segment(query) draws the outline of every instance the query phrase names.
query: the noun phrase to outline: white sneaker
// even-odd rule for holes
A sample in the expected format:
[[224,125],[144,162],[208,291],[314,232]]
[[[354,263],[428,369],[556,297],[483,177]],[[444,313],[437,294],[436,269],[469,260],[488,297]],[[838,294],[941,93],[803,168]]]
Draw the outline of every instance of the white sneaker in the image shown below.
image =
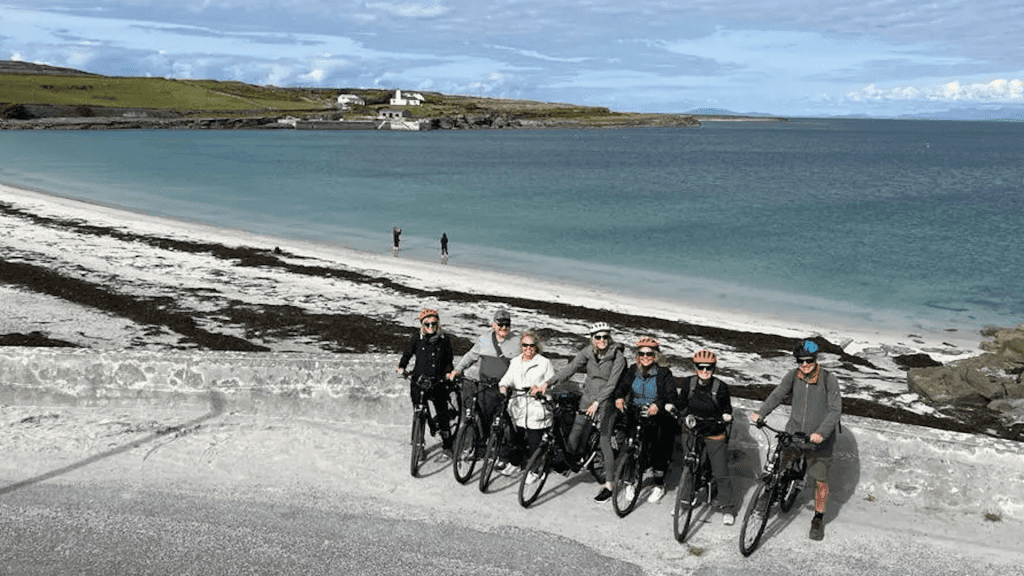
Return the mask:
[[655,485],[652,490],[648,498],[648,503],[655,503],[659,501],[664,497],[665,491],[664,487],[659,485]]
[[526,485],[532,485],[536,483],[540,479],[540,475],[534,472],[529,472],[526,477],[525,482]]
[[626,501],[632,501],[634,497],[635,493],[635,487],[631,484],[627,484],[623,489],[623,496]]
[[723,525],[728,526],[732,526],[735,522],[735,514],[725,513],[723,516],[722,521]]

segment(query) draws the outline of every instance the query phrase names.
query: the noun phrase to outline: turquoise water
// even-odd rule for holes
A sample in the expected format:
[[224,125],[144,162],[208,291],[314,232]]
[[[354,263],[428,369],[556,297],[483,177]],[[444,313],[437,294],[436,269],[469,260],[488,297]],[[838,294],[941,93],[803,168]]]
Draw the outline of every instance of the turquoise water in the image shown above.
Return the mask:
[[707,123],[702,128],[563,131],[442,131],[418,133],[277,131],[198,131],[0,132],[1,182],[165,216],[384,253],[389,250],[391,227],[403,227],[403,258],[437,259],[442,231],[451,238],[451,264],[531,274],[637,294],[672,298],[769,316],[796,317],[818,323],[919,330],[974,330],[986,324],[1015,324],[1024,321],[1024,246],[1024,124],[1008,123],[845,120],[796,120],[786,123]]

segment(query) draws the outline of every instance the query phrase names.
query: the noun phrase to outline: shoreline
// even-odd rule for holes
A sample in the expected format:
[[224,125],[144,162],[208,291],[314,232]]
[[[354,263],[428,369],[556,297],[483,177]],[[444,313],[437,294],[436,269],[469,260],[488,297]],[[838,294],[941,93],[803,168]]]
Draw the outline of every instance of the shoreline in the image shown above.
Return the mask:
[[844,386],[844,413],[964,432],[1002,436],[1012,433],[988,410],[929,406],[907,389],[906,372],[910,367],[962,359],[979,353],[973,347],[927,341],[914,335],[900,337],[815,331],[811,326],[785,325],[736,314],[696,311],[674,302],[624,296],[597,289],[283,239],[156,217],[0,185],[0,316],[0,335],[13,341],[58,341],[96,350],[192,350],[306,353],[401,353],[414,331],[416,313],[425,306],[440,310],[457,355],[466,353],[497,307],[511,310],[515,328],[540,328],[548,356],[557,363],[566,363],[585,340],[586,327],[599,320],[612,324],[616,340],[628,344],[647,334],[658,339],[674,373],[689,374],[691,353],[709,347],[721,357],[720,372],[738,397],[763,400],[790,368],[792,341],[813,335],[822,347],[822,364],[837,374]]

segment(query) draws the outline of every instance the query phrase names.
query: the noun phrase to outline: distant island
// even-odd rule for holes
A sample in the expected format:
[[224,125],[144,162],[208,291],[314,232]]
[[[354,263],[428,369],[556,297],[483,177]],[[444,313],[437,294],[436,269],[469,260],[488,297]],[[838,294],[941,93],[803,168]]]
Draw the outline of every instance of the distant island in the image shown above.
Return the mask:
[[673,127],[697,127],[704,121],[786,121],[777,117],[718,114],[670,114],[615,112],[605,107],[445,94],[419,91],[416,103],[394,106],[396,90],[347,88],[286,88],[229,81],[104,76],[77,70],[15,61],[0,61],[0,129],[298,129],[392,129],[410,129],[493,129]]

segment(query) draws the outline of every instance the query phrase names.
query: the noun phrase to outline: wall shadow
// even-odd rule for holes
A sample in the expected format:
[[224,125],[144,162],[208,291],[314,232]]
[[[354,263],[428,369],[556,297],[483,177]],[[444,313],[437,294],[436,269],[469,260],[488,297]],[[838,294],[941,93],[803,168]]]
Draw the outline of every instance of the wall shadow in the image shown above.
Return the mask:
[[181,424],[166,426],[148,435],[123,445],[49,472],[5,486],[0,489],[0,496],[25,488],[40,482],[72,472],[108,458],[119,455],[153,442],[169,435],[185,435],[198,429],[204,422],[220,416],[224,411],[226,401],[223,393],[212,389],[209,394],[210,406],[210,411],[203,415]]

